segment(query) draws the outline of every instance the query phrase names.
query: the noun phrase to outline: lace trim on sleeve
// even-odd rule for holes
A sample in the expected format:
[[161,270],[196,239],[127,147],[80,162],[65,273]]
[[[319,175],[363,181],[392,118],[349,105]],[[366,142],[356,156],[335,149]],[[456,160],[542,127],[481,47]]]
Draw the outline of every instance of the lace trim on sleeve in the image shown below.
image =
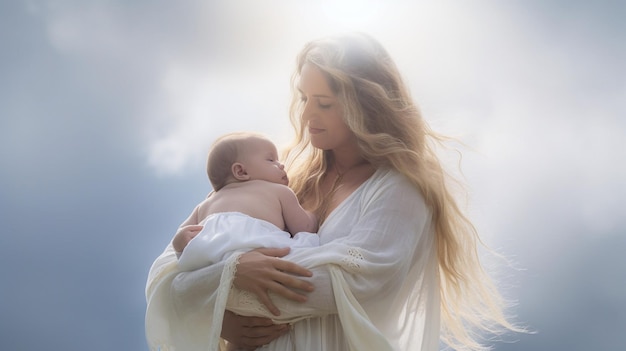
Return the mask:
[[342,259],[342,262],[345,269],[351,273],[361,273],[361,264],[364,259],[364,256],[358,248],[349,248],[347,251],[347,256]]
[[262,304],[260,302],[254,293],[244,290],[237,289],[236,287],[232,286],[228,298],[227,305],[227,309],[233,309],[246,311],[246,315],[259,316],[263,316],[268,314],[269,312],[266,307]]
[[209,332],[209,350],[214,351],[219,351],[219,343],[222,326],[223,318],[227,302],[239,261],[239,259],[242,254],[241,252],[232,254],[226,261],[220,280],[220,283],[217,291],[211,326],[211,330]]

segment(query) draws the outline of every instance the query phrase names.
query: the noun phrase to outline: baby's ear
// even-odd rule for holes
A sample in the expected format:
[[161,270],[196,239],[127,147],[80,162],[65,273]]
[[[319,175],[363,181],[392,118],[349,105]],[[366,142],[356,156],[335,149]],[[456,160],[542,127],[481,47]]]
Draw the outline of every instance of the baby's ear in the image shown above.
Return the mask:
[[242,181],[249,180],[249,177],[250,178],[245,169],[245,166],[241,163],[236,162],[231,166],[231,170],[233,175],[238,181]]

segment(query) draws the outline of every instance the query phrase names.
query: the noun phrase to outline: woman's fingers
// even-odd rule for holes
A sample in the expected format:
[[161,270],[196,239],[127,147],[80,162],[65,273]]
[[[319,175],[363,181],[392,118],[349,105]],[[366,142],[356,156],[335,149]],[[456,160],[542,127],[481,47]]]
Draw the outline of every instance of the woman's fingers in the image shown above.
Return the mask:
[[300,276],[304,276],[309,277],[313,274],[307,269],[292,262],[285,260],[278,259],[283,257],[289,253],[290,248],[286,247],[287,248],[261,248],[253,250],[252,252],[257,252],[267,256],[276,258],[273,262],[275,268],[284,272]]
[[278,258],[276,258],[274,262],[275,268],[281,271],[292,274],[300,276],[310,277],[312,276],[312,272],[305,268],[292,262]]
[[276,283],[271,286],[268,290],[276,294],[284,297],[291,300],[303,303],[307,301],[307,296],[288,288],[280,283]]
[[[271,319],[263,317],[254,317],[238,316],[240,317],[242,326],[251,328],[255,328],[262,329],[261,327],[272,327],[277,325],[271,320]],[[234,314],[234,313],[227,310],[226,313],[229,313]]]
[[236,345],[240,348],[249,349],[255,349],[272,341],[289,331],[289,325],[283,324],[275,325],[270,319],[258,317],[247,317],[241,316],[229,311],[225,311],[222,332],[222,338]]
[[250,344],[257,346],[265,345],[275,339],[284,334],[291,329],[288,324],[275,324],[270,326],[261,326],[251,327],[247,328],[246,337],[251,341]]
[[255,293],[260,302],[268,308],[268,309],[273,315],[278,316],[280,315],[280,311],[273,303],[266,290],[260,289],[262,290],[259,290],[255,291]]
[[310,292],[314,290],[314,286],[310,283],[295,276],[294,274],[299,276],[310,277],[312,276],[312,272],[294,263],[277,258],[273,262],[274,268],[276,269],[276,273],[274,276],[274,280],[287,287],[292,289],[296,289]]
[[263,336],[255,337],[244,337],[243,340],[245,348],[255,349],[261,346],[268,344],[275,339],[285,334],[289,331],[289,327],[280,326],[280,328],[276,328],[272,329],[269,333]]
[[280,315],[279,311],[272,301],[268,293],[271,292],[293,301],[302,302],[306,301],[307,297],[301,293],[313,291],[313,285],[297,276],[312,276],[310,271],[294,263],[280,259],[289,252],[289,248],[278,249],[270,248],[268,249],[260,249],[251,251],[240,256],[234,283],[237,288],[249,291],[258,296],[260,302],[267,307],[270,312],[275,315]]

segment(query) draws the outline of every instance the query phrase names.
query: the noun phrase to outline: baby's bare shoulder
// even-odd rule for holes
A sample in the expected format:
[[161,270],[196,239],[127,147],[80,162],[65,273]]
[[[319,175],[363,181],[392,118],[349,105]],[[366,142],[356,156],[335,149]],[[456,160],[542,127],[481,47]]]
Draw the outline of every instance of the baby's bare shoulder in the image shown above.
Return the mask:
[[275,183],[272,182],[255,180],[254,186],[258,194],[262,194],[268,198],[275,198],[282,203],[285,203],[291,201],[296,198],[296,196],[292,189],[287,186],[283,184]]
[[293,192],[287,185],[261,180],[253,180],[246,182],[252,187],[254,187],[276,191],[281,191]]

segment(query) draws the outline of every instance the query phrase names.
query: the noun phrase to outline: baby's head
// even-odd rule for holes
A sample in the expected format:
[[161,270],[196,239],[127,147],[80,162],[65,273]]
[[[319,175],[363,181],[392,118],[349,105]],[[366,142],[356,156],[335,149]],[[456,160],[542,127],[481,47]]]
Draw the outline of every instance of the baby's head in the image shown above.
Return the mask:
[[288,179],[283,164],[279,163],[276,146],[266,137],[258,133],[246,132],[237,132],[224,135],[216,140],[209,152],[207,164],[207,174],[215,192],[230,183],[251,180],[263,180],[288,185]]

